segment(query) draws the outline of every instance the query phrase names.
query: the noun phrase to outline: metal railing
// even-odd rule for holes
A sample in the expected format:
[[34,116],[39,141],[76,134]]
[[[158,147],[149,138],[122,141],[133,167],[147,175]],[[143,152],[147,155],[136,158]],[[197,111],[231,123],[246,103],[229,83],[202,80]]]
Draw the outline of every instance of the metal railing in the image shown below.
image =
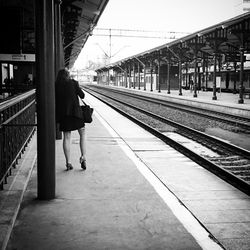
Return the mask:
[[36,126],[36,105],[35,90],[32,90],[17,96],[4,102],[0,103],[0,189],[2,189],[7,182],[7,178],[11,175],[12,169],[15,168],[18,161],[25,149],[35,130]]

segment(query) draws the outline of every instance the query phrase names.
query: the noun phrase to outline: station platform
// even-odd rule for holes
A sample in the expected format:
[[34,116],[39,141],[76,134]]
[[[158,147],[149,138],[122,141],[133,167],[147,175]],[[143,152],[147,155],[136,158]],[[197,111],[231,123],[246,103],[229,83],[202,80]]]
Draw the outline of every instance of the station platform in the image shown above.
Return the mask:
[[[203,101],[204,102],[212,103],[220,105],[230,105],[240,108],[250,108],[250,98],[244,98],[244,102],[245,103],[241,104],[238,103],[239,99],[239,95],[237,92],[236,94],[224,92],[216,92],[216,94],[217,100],[212,100],[213,95],[213,91],[203,91],[201,90],[197,91],[197,97],[194,97],[194,91],[182,89],[182,96],[179,95],[179,91],[177,90],[171,90],[170,94],[167,94],[167,90],[161,90],[162,95],[163,94],[170,95],[170,96],[182,98],[186,98],[199,101],[199,102]],[[156,92],[158,91],[153,91]]]
[[[3,249],[34,249],[38,250],[43,249],[149,249],[205,249],[209,250],[218,249],[242,250],[250,248],[250,198],[179,153],[93,97],[86,93],[86,101],[95,109],[93,123],[86,125],[87,143],[87,170],[82,172],[79,162],[80,151],[78,146],[79,140],[77,132],[72,133],[72,163],[75,168],[71,171],[65,171],[65,161],[62,149],[62,140],[56,141],[56,199],[48,201],[37,201],[36,153],[36,137],[34,136],[25,156],[21,163],[20,173],[16,174],[12,183],[1,199],[0,234]],[[10,207],[14,208],[14,213],[10,212]]]

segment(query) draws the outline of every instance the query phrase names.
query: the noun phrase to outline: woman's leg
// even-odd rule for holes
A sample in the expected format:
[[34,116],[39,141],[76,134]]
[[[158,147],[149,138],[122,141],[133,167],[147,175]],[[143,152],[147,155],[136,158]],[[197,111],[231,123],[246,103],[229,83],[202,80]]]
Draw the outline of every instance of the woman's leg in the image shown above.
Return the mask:
[[86,144],[85,131],[85,127],[81,127],[83,128],[78,129],[78,132],[80,136],[80,141],[79,145],[80,143],[81,158],[82,160],[86,160]]
[[71,131],[66,131],[68,132],[63,132],[63,148],[66,161],[66,164],[70,163],[70,152],[71,136]]

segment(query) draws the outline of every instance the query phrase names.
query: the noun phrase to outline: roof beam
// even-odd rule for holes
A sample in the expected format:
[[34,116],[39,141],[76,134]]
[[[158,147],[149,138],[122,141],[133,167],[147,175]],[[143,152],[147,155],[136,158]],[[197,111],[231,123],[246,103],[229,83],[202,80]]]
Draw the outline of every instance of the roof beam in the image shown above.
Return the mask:
[[69,47],[69,46],[73,44],[77,41],[83,38],[83,37],[88,35],[88,33],[91,33],[93,28],[94,27],[90,27],[89,30],[86,31],[80,35],[72,41],[65,46],[64,45],[64,50]]

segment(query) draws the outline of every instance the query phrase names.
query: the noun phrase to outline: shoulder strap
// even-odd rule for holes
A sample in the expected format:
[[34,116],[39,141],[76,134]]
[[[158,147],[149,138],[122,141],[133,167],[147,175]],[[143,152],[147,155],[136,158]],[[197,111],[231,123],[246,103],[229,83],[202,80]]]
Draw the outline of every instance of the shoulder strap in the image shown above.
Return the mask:
[[86,103],[83,101],[84,100],[80,98],[83,104],[86,106]]

